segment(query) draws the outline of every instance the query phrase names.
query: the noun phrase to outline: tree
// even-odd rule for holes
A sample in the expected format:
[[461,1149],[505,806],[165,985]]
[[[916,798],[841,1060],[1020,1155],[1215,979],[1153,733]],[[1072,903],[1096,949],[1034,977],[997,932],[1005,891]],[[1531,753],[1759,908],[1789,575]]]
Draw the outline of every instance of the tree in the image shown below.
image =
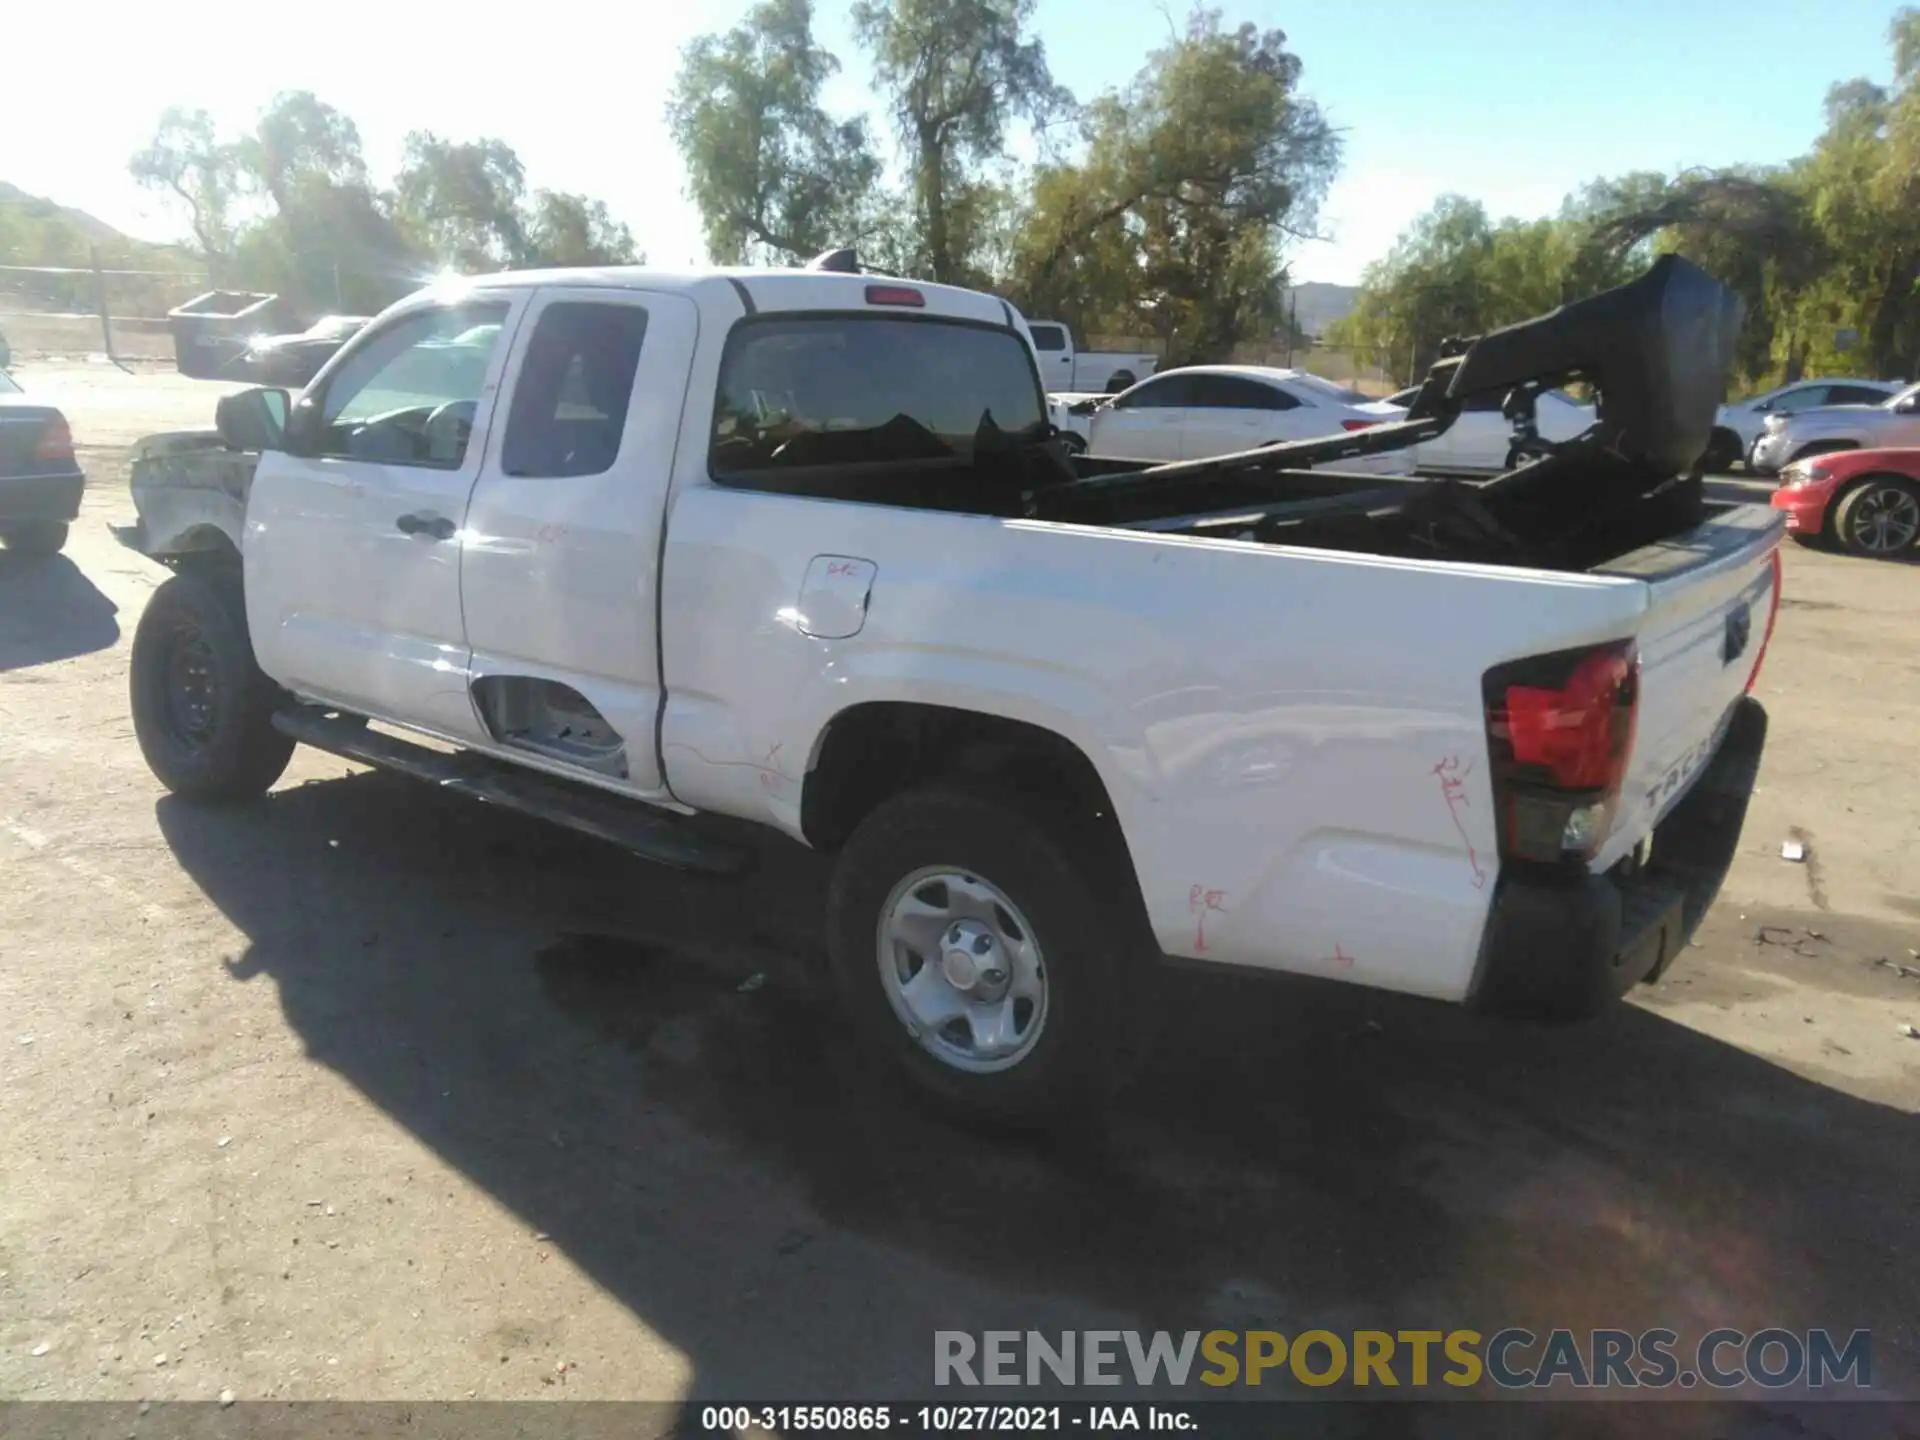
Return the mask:
[[152,142],[129,161],[129,172],[141,185],[168,193],[187,208],[193,239],[210,266],[217,270],[232,249],[235,237],[232,212],[241,174],[236,147],[220,140],[208,111],[169,107],[162,115]]
[[700,211],[711,257],[726,264],[768,255],[795,262],[855,238],[867,228],[866,207],[881,170],[863,119],[836,122],[818,103],[822,86],[839,69],[837,58],[813,42],[811,0],[762,0],[733,31],[697,38],[686,48],[667,113],[690,177],[689,194]]
[[426,130],[407,134],[401,168],[396,179],[396,215],[402,227],[424,248],[432,260],[464,272],[495,270],[517,265],[527,258],[528,246],[524,214],[525,182],[523,165],[511,147],[497,138],[455,143]]
[[613,220],[604,203],[579,194],[543,190],[536,191],[525,227],[528,252],[524,263],[540,266],[599,266],[644,263],[644,257],[637,256],[634,238],[626,225]]
[[872,52],[879,84],[888,92],[898,133],[908,156],[912,198],[926,274],[939,283],[963,283],[972,277],[974,250],[982,238],[978,167],[1002,156],[1008,120],[1021,115],[1040,128],[1073,104],[1071,95],[1053,82],[1042,42],[1025,34],[1036,0],[857,0],[852,12],[857,33]]
[[254,133],[240,142],[237,153],[244,171],[256,188],[270,197],[276,210],[284,216],[298,205],[301,190],[308,185],[365,186],[368,177],[357,127],[351,119],[307,91],[277,93],[264,111]]
[[1246,26],[1224,30],[1217,12],[1195,12],[1182,36],[1154,54],[1126,90],[1102,96],[1085,111],[1083,159],[1040,167],[1032,188],[1033,199],[1014,248],[1010,286],[1033,313],[1064,313],[1086,331],[1104,325],[1130,334],[1152,329],[1166,338],[1173,359],[1223,357],[1237,341],[1280,328],[1285,274],[1278,249],[1284,237],[1308,233],[1339,159],[1339,141],[1317,106],[1300,94],[1301,61],[1287,49],[1285,33]]

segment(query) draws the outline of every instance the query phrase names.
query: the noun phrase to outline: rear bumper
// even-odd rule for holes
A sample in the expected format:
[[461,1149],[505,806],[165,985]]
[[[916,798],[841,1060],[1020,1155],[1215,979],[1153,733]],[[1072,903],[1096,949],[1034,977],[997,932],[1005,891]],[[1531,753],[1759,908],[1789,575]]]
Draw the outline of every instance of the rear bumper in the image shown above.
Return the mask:
[[1734,857],[1765,742],[1768,718],[1759,703],[1744,697],[1737,705],[1721,747],[1687,795],[1655,829],[1649,865],[1629,876],[1622,870],[1563,882],[1503,875],[1493,901],[1470,1007],[1523,1018],[1568,1020],[1589,1017],[1637,983],[1657,979],[1685,945],[1716,896]]
[[79,512],[85,482],[84,473],[74,470],[43,475],[0,476],[0,523],[28,521],[66,522],[75,519]]

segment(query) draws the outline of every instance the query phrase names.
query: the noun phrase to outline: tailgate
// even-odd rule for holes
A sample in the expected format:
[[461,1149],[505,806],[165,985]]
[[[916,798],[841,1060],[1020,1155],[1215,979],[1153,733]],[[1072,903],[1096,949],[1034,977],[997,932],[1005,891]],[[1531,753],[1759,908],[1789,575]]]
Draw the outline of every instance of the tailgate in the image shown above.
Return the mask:
[[1770,631],[1779,585],[1778,551],[1784,532],[1784,517],[1763,505],[1732,505],[1719,510],[1697,529],[1633,553],[1594,572],[1642,580],[1650,588],[1650,602],[1638,638],[1641,674],[1634,743],[1614,825],[1592,868],[1603,871],[1632,850],[1683,797],[1719,745],[1736,702],[1744,695]]

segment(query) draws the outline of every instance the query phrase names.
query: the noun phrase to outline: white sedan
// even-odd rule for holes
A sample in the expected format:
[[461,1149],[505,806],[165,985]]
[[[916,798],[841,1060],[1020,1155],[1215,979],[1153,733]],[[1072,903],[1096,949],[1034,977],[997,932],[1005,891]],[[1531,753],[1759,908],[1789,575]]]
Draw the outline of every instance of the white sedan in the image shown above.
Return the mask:
[[[1272,442],[1311,439],[1367,428],[1386,418],[1367,409],[1369,397],[1303,371],[1246,365],[1192,366],[1163,372],[1133,386],[1093,412],[1089,420],[1088,453],[1098,457],[1176,461],[1247,451]],[[1404,474],[1412,465],[1407,450],[1343,462],[1342,469]]]
[[[1448,430],[1434,440],[1413,447],[1414,465],[1421,469],[1482,471],[1505,471],[1514,436],[1512,423],[1503,414],[1504,394],[1494,393],[1471,398]],[[1559,391],[1545,391],[1535,400],[1536,430],[1543,440],[1557,443],[1573,439],[1595,424],[1595,409]],[[1400,420],[1417,395],[1419,387],[1413,387],[1362,407],[1382,420]]]

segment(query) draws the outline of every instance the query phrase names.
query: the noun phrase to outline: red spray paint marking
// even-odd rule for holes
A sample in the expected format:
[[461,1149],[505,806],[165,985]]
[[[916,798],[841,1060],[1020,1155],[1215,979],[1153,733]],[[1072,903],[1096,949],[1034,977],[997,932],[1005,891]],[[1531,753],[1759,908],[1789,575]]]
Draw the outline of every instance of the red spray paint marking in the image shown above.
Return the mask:
[[1196,953],[1205,953],[1207,949],[1204,935],[1205,917],[1208,912],[1227,913],[1224,903],[1227,893],[1222,890],[1209,889],[1199,884],[1191,887],[1189,895],[1189,908],[1196,916],[1196,932],[1194,948]]
[[1470,805],[1463,788],[1465,780],[1472,772],[1472,762],[1462,768],[1459,756],[1447,756],[1438,762],[1431,772],[1439,779],[1442,794],[1456,829],[1466,846],[1475,888],[1484,888],[1488,877],[1479,861],[1476,850],[1461,819],[1460,810]]
[[859,562],[855,561],[830,561],[827,570],[828,577],[854,575]]
[[1334,951],[1332,956],[1326,958],[1326,962],[1343,969],[1350,969],[1354,963],[1354,957],[1344,953],[1339,942],[1337,940]]

